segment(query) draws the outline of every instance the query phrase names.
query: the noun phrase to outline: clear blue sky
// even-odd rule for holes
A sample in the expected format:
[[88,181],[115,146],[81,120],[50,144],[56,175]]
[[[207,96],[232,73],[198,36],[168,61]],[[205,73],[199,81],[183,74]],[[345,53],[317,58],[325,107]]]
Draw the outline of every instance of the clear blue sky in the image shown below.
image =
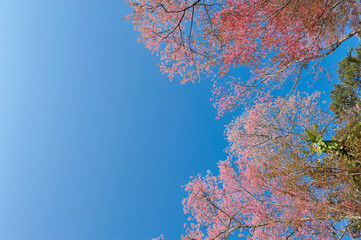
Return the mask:
[[157,57],[152,55],[136,41],[137,36],[130,23],[122,20],[131,11],[122,0],[13,0],[0,2],[0,240],[138,240],[149,239],[164,233],[168,240],[179,239],[186,218],[183,214],[181,202],[185,195],[181,186],[187,183],[190,176],[200,173],[205,174],[208,169],[215,171],[217,161],[225,158],[224,125],[231,120],[230,115],[216,122],[216,114],[209,101],[210,83],[206,81],[196,84],[181,85],[177,82],[169,82],[165,76],[159,73]]

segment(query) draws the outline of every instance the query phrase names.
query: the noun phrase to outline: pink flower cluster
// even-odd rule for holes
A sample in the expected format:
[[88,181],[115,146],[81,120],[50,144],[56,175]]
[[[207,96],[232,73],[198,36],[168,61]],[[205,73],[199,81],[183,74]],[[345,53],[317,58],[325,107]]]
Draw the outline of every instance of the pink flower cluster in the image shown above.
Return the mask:
[[[226,132],[230,145],[228,149],[229,160],[219,162],[219,176],[209,174],[203,177],[198,176],[186,185],[185,189],[188,193],[188,197],[183,201],[185,213],[191,213],[190,225],[187,229],[187,235],[183,236],[184,240],[197,239],[226,239],[231,236],[243,236],[252,239],[337,239],[341,236],[345,226],[340,222],[344,219],[361,219],[359,212],[361,208],[346,199],[338,204],[330,204],[329,199],[333,189],[322,188],[312,185],[312,179],[297,179],[301,182],[294,182],[294,171],[283,175],[284,167],[288,164],[297,164],[292,160],[294,155],[305,157],[303,164],[316,164],[315,155],[304,155],[302,147],[302,131],[311,127],[314,122],[322,126],[328,126],[330,119],[320,110],[318,102],[319,92],[311,95],[303,94],[297,94],[286,99],[275,99],[271,101],[259,103],[229,124]],[[279,174],[270,177],[267,166],[277,167]]]

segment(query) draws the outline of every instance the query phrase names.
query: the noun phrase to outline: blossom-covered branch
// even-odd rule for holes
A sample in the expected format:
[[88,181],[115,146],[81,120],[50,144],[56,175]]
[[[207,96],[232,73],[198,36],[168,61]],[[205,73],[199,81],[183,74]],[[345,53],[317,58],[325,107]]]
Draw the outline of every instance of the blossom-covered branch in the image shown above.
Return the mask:
[[204,177],[198,176],[191,181],[185,188],[189,195],[184,201],[185,211],[192,214],[191,222],[187,235],[182,239],[226,239],[233,235],[244,236],[250,239],[340,239],[346,236],[357,236],[350,229],[357,225],[361,219],[361,197],[350,177],[356,168],[351,169],[341,155],[320,156],[313,151],[308,144],[305,135],[305,129],[310,129],[315,123],[323,129],[322,134],[328,136],[332,120],[327,114],[323,112],[317,100],[319,94],[309,95],[298,94],[291,96],[287,99],[278,99],[258,104],[230,123],[226,131],[230,145],[228,149],[229,159],[219,163],[220,172],[218,176],[209,174]]

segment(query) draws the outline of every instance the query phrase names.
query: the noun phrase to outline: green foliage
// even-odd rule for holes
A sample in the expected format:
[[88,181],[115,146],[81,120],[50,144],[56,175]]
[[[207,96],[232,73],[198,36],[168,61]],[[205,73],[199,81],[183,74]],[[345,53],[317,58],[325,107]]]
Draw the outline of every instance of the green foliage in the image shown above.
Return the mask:
[[[332,157],[333,157],[340,162],[344,163],[351,180],[351,186],[361,191],[361,113],[360,105],[361,106],[360,94],[361,88],[361,44],[355,49],[351,48],[346,57],[339,62],[339,67],[337,71],[339,75],[340,84],[335,84],[335,88],[331,92],[332,103],[330,104],[330,108],[335,114],[337,119],[342,123],[338,128],[335,135],[331,139],[337,143],[337,148],[332,150]],[[355,50],[355,55],[353,55],[353,50]]]
[[353,110],[356,106],[360,105],[360,101],[361,79],[361,45],[355,49],[356,55],[352,55],[353,49],[352,47],[345,58],[339,62],[339,67],[337,71],[340,84],[335,84],[334,88],[331,92],[332,104],[331,102],[330,108],[335,114],[337,118],[341,118],[343,114],[344,115],[348,115],[350,111],[353,112]]
[[350,178],[354,188],[361,191],[361,131],[361,121],[351,121],[343,127],[339,129],[334,138],[340,143],[340,149],[344,154],[342,160],[345,162],[346,168],[350,176]]
[[323,153],[327,153],[330,151],[337,151],[339,147],[338,142],[333,139],[331,140],[325,140],[323,139],[323,135],[326,129],[327,128],[323,128],[320,132],[318,129],[318,126],[315,122],[312,129],[307,129],[305,130],[306,136],[305,134],[304,139],[308,144],[308,145],[311,149],[312,153],[317,153],[318,155],[322,155]]
[[307,142],[307,147],[313,153],[317,153],[320,157],[318,161],[319,163],[323,162],[327,162],[337,166],[341,170],[346,172],[346,178],[344,181],[348,182],[349,187],[361,191],[361,121],[357,120],[358,121],[350,121],[346,124],[342,126],[339,126],[331,140],[324,140],[324,136],[325,128],[319,131],[317,124],[314,124],[312,129],[306,129],[303,139]]

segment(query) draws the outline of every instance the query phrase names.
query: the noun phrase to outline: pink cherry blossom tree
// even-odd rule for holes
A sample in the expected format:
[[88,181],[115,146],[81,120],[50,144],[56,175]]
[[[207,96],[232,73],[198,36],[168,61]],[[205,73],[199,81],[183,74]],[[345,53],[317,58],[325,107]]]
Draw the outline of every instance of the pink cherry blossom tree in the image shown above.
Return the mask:
[[[161,71],[166,74],[172,79],[175,75],[179,75],[183,83],[196,80],[206,76],[223,76],[228,72],[230,67],[246,66],[251,68],[253,75],[251,79],[243,79],[236,82],[227,94],[216,88],[215,105],[220,108],[220,114],[246,101],[264,94],[263,89],[271,89],[281,85],[288,80],[288,76],[299,76],[292,74],[305,68],[309,69],[316,67],[315,71],[320,71],[320,61],[327,55],[331,53],[345,41],[361,32],[361,24],[360,20],[361,5],[359,0],[191,0],[129,0],[128,4],[135,10],[126,18],[133,22],[134,28],[140,32],[139,41],[143,42],[148,49],[155,53],[160,54],[162,62]],[[298,77],[294,77],[293,81],[297,81]]]
[[360,17],[361,5],[359,0],[210,0],[129,0],[128,4],[135,10],[126,18],[133,22],[134,28],[140,32],[139,41],[143,42],[148,49],[155,53],[160,54],[162,62],[161,71],[166,74],[172,79],[175,75],[179,75],[183,83],[199,79],[203,76],[222,76],[226,74],[231,66],[249,66],[254,74],[251,80],[242,81],[243,94],[256,90],[269,84],[281,84],[286,80],[285,76],[304,68],[310,68],[310,64],[314,61],[314,66],[319,66],[319,60],[331,53],[346,40],[360,33],[361,29]]
[[305,129],[311,128],[314,123],[323,128],[322,135],[331,134],[328,130],[332,121],[321,109],[317,102],[318,93],[311,95],[304,95],[298,94],[285,99],[279,99],[257,104],[228,125],[226,133],[230,144],[228,149],[229,157],[226,161],[219,162],[219,175],[209,174],[203,177],[199,176],[192,179],[184,188],[190,195],[183,201],[185,212],[191,214],[187,229],[187,233],[182,239],[234,239],[238,237],[244,239],[341,239],[347,236],[358,237],[359,228],[355,227],[361,219],[361,198],[357,189],[350,187],[348,174],[342,161],[338,162],[333,158],[328,158],[314,153],[307,144],[304,138]]
[[[311,71],[324,71],[320,61],[333,52],[345,41],[361,34],[361,4],[358,0],[134,0],[129,0],[128,4],[135,10],[127,18],[140,33],[139,41],[154,53],[159,54],[162,62],[161,71],[172,79],[179,74],[182,83],[193,82],[203,77],[214,79],[213,100],[220,116],[242,104],[256,100],[256,104],[246,109],[245,113],[229,124],[226,131],[229,143],[229,158],[219,163],[219,175],[196,176],[185,188],[189,195],[184,201],[184,210],[191,215],[184,239],[226,239],[242,236],[252,239],[341,239],[346,236],[357,237],[361,220],[361,199],[358,188],[349,183],[350,171],[342,156],[326,152],[317,155],[305,138],[305,130],[313,128],[314,123],[322,129],[323,137],[332,134],[332,119],[322,111],[317,101],[318,95],[291,95],[304,69]],[[219,79],[230,73],[230,67],[248,66],[253,76],[249,79],[241,79],[230,76],[227,81]],[[290,81],[294,83],[286,98],[270,98],[270,91]]]
[[221,74],[227,71],[230,66],[247,65],[264,73],[265,64],[261,64],[266,57],[268,62],[280,71],[285,68],[296,63],[307,64],[310,60],[324,56],[335,50],[342,42],[359,33],[361,29],[360,20],[360,2],[356,0],[249,0],[137,0],[130,0],[129,5],[135,10],[126,18],[133,22],[135,29],[141,33],[139,40],[149,49],[160,54],[163,61],[162,70],[172,78],[176,73],[181,76],[183,82],[192,81],[198,78],[200,73],[207,73],[212,71],[211,66],[222,66]]

